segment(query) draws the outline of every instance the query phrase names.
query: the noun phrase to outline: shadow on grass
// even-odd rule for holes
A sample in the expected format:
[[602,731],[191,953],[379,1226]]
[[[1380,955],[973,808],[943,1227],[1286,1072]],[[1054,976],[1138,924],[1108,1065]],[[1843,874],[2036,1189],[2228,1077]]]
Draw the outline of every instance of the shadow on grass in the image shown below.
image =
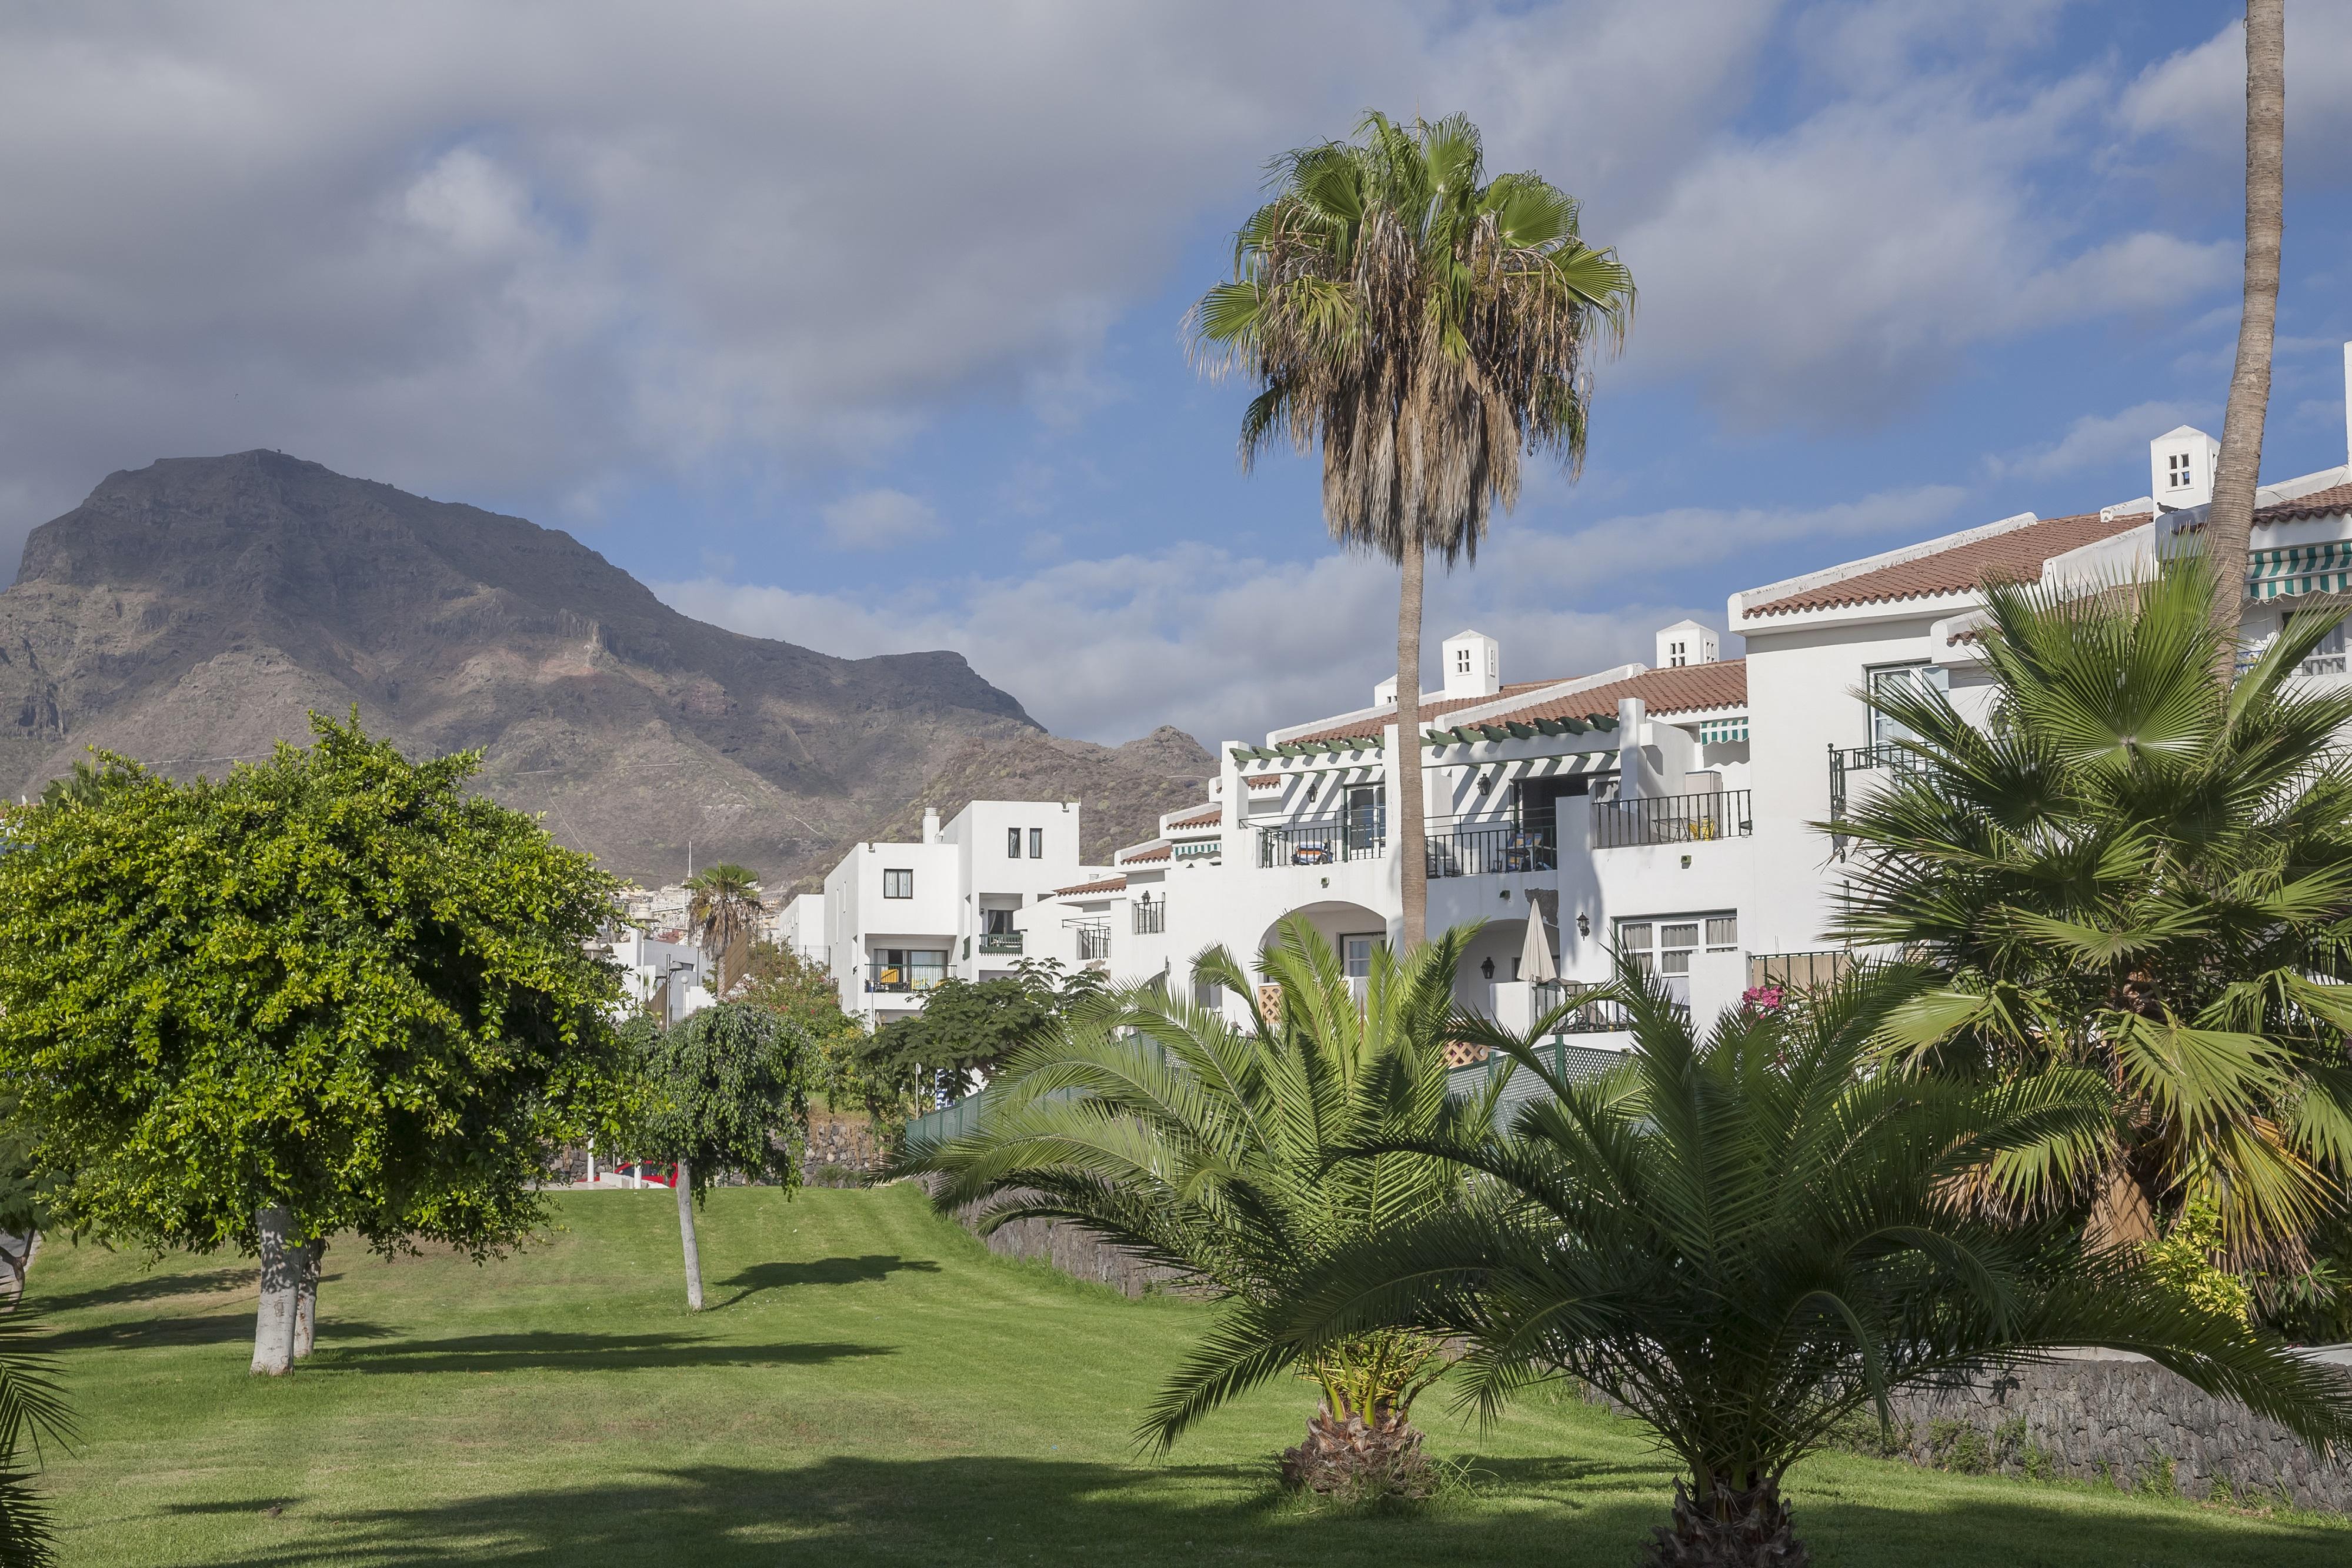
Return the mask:
[[[979,1457],[902,1461],[836,1457],[803,1467],[702,1466],[641,1472],[592,1486],[521,1491],[430,1504],[312,1513],[313,1504],[270,1496],[206,1509],[208,1560],[239,1568],[287,1568],[330,1559],[401,1568],[450,1562],[549,1565],[639,1560],[690,1560],[699,1568],[808,1560],[833,1565],[982,1563],[1260,1563],[1358,1565],[1372,1562],[1469,1564],[1628,1561],[1667,1510],[1663,1468],[1606,1466],[1585,1473],[1556,1463],[1501,1461],[1477,1467],[1495,1478],[1480,1500],[1402,1514],[1293,1507],[1270,1488],[1267,1464],[1156,1468]],[[2069,1568],[2127,1568],[2139,1563],[2342,1564],[2343,1531],[2284,1526],[2231,1531],[2217,1517],[2155,1508],[2093,1517],[2021,1491],[2015,1500],[1904,1510],[1829,1502],[1799,1506],[1798,1525],[1824,1563],[1901,1563],[1921,1568],[2064,1564]],[[244,1538],[220,1533],[239,1510],[254,1515]],[[166,1524],[152,1541],[161,1561],[176,1547]]]
[[231,1290],[245,1292],[257,1289],[258,1271],[255,1267],[226,1267],[196,1272],[173,1274],[152,1273],[107,1286],[51,1295],[38,1290],[37,1271],[32,1303],[47,1314],[61,1313],[91,1307],[152,1301],[181,1296],[216,1294]]
[[908,1259],[894,1255],[871,1254],[856,1257],[837,1257],[805,1262],[771,1262],[753,1265],[718,1283],[737,1292],[713,1307],[713,1310],[730,1306],[758,1293],[811,1286],[836,1286],[879,1281],[898,1271],[939,1273],[941,1264],[929,1259]]
[[817,1342],[769,1344],[733,1343],[678,1333],[607,1334],[550,1331],[414,1340],[348,1350],[322,1346],[318,1363],[326,1369],[370,1373],[405,1373],[552,1369],[592,1371],[737,1365],[807,1365],[843,1358],[895,1354],[890,1347],[846,1342]]
[[[62,1352],[91,1348],[125,1349],[153,1348],[250,1342],[256,1331],[255,1311],[249,1308],[233,1313],[149,1318],[91,1325],[39,1335],[29,1347],[44,1352]],[[323,1352],[341,1341],[392,1338],[395,1330],[366,1321],[323,1319],[319,1329],[319,1345]]]

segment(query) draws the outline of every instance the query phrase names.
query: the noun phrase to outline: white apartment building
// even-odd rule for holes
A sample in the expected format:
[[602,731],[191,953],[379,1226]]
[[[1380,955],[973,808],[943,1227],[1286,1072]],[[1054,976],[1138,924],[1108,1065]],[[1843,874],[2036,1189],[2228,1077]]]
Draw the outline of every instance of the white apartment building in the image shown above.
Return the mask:
[[[1442,643],[1443,686],[1421,700],[1429,930],[1483,920],[1459,981],[1461,1001],[1507,1023],[1527,1020],[1537,1000],[1517,973],[1532,915],[1567,980],[1606,981],[1619,945],[1675,988],[1702,1020],[1736,1003],[1748,985],[1822,950],[1843,848],[1824,825],[1888,774],[1894,732],[1865,695],[1900,682],[1940,686],[1964,709],[1990,684],[1974,638],[1987,579],[2087,584],[2140,571],[2202,525],[2218,444],[2185,426],[2150,443],[2151,494],[2081,515],[2013,517],[1732,595],[1726,610],[1746,656],[1723,659],[1715,630],[1688,620],[1657,633],[1656,664],[1507,684],[1496,639],[1468,629]],[[1272,942],[1283,917],[1303,913],[1360,976],[1401,927],[1401,883],[1387,832],[1399,745],[1391,679],[1360,708],[1223,744],[1208,801],[1162,819],[1160,834],[1013,914],[1026,952],[1103,966],[1113,977],[1190,987],[1192,957],[1214,942],[1245,960]],[[2275,636],[2283,613],[2309,603],[2352,608],[2352,413],[2347,413],[2347,464],[2261,489],[2244,629],[2257,644]],[[2309,679],[2347,679],[2341,629],[2303,670]]]
[[1088,869],[1079,863],[1080,809],[1077,802],[973,802],[942,826],[936,810],[926,810],[919,839],[913,843],[859,842],[827,875],[822,894],[796,897],[782,910],[785,942],[830,968],[846,1012],[871,1029],[919,1007],[929,988],[950,975],[976,981],[1010,974],[1030,941],[1015,922],[1054,889],[1081,882]]

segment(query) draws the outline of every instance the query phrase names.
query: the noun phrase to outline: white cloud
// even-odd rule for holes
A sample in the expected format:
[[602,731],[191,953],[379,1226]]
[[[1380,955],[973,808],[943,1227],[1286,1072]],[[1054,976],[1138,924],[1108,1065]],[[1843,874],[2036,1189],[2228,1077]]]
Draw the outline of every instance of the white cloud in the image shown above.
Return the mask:
[[937,536],[942,531],[936,511],[929,503],[900,489],[878,488],[855,493],[823,507],[822,516],[832,542],[838,548],[858,550],[887,550]]
[[[2243,167],[2246,66],[2242,21],[2232,20],[2204,42],[2146,68],[2131,83],[2117,105],[2116,120],[2132,135],[2172,142],[2218,171]],[[2286,35],[2287,166],[2291,195],[2352,178],[2352,6],[2325,4],[2291,6]],[[2237,189],[2225,180],[2219,188],[2230,206],[2237,204]],[[2179,187],[2172,187],[2166,199],[2177,199]]]
[[[1055,731],[1114,742],[1170,721],[1208,742],[1255,739],[1273,727],[1360,707],[1392,665],[1396,583],[1391,567],[1363,556],[1333,554],[1306,563],[1274,563],[1201,543],[1049,566],[1031,576],[938,583],[878,600],[701,579],[654,584],[656,594],[681,611],[733,629],[857,657],[934,647],[954,647]],[[1518,524],[1497,531],[1476,568],[1432,577],[1423,616],[1428,651],[1458,626],[1475,625],[1504,643],[1505,679],[1562,678],[1653,657],[1654,629],[1690,616],[1720,624],[1721,605],[1691,605],[1641,581],[1702,554],[1710,561],[1755,557],[1759,582],[1785,574],[1789,547],[1811,544],[1804,558],[1816,564],[1893,536],[1908,542],[1948,523],[1963,500],[1958,489],[1930,485],[1811,509],[1687,509],[1622,517],[1564,535]],[[1563,607],[1605,578],[1618,595],[1607,609]]]
[[1986,469],[1992,478],[2051,479],[2104,466],[2132,475],[2134,485],[2145,475],[2149,441],[2181,424],[2202,422],[2218,430],[2219,409],[2209,405],[2150,400],[2107,416],[2086,416],[2076,419],[2059,440],[1986,459]]

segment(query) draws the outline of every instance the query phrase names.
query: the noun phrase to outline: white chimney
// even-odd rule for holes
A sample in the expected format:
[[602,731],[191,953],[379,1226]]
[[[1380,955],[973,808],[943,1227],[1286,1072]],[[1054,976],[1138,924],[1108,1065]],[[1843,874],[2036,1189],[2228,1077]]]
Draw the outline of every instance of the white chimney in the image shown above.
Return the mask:
[[1442,646],[1444,680],[1443,694],[1448,700],[1492,696],[1499,690],[1499,646],[1496,639],[1467,628],[1444,640]]
[[1372,705],[1378,707],[1391,705],[1397,700],[1398,681],[1394,676],[1391,676],[1376,684],[1373,691]]
[[926,806],[922,819],[921,842],[928,845],[940,843],[940,821],[937,808]]
[[2206,433],[2183,425],[2150,442],[2151,491],[2159,512],[2202,506],[2210,502],[2220,444]]
[[1687,619],[1660,630],[1656,635],[1656,668],[1664,668],[1717,662],[1720,659],[1719,634],[1697,621]]

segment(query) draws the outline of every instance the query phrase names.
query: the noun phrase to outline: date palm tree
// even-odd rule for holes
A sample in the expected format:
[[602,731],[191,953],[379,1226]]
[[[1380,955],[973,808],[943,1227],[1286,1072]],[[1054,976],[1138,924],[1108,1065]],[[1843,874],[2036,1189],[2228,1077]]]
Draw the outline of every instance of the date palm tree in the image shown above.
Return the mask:
[[[2245,580],[2270,386],[2283,247],[2284,108],[2284,0],[2248,0],[2245,27],[2246,88],[2245,237],[2241,325],[2207,526],[2208,549],[2220,582],[2231,585]],[[2215,627],[2229,639],[2212,668],[2220,684],[2227,686],[2232,670],[2240,614],[2239,594],[2217,595],[2211,608]]]
[[715,955],[719,970],[717,994],[724,994],[732,978],[727,971],[738,941],[754,929],[760,914],[761,889],[756,874],[741,865],[722,862],[707,867],[683,884],[689,893],[688,922],[704,950]]
[[[1262,1012],[1253,999],[1246,1030],[1145,984],[1082,1004],[1073,1026],[1022,1050],[991,1088],[978,1131],[949,1142],[910,1146],[904,1170],[931,1176],[934,1203],[945,1213],[973,1206],[983,1232],[1024,1216],[1071,1220],[1229,1304],[1264,1302],[1306,1262],[1357,1238],[1458,1202],[1465,1172],[1454,1162],[1401,1152],[1335,1166],[1339,1150],[1383,1131],[1475,1144],[1489,1129],[1501,1076],[1474,1098],[1448,1099],[1444,1045],[1465,1034],[1491,1040],[1492,1027],[1454,1014],[1454,969],[1475,927],[1456,929],[1399,961],[1379,951],[1360,1004],[1328,942],[1294,917],[1262,965],[1280,992],[1279,1008]],[[1418,1492],[1433,1479],[1410,1418],[1413,1400],[1445,1366],[1438,1342],[1395,1325],[1368,1324],[1361,1331],[1267,1363],[1263,1372],[1294,1371],[1317,1384],[1321,1398],[1304,1441],[1283,1458],[1286,1480],[1323,1491]],[[1228,953],[1213,948],[1196,963],[1195,975],[1251,999],[1255,988]]]
[[1636,1040],[1627,1066],[1596,1083],[1552,1078],[1499,1142],[1393,1137],[1370,1141],[1358,1158],[1427,1157],[1478,1172],[1464,1200],[1355,1239],[1274,1300],[1251,1300],[1222,1320],[1162,1419],[1171,1433],[1210,1404],[1263,1379],[1282,1357],[1310,1358],[1379,1326],[1401,1325],[1466,1348],[1454,1374],[1463,1405],[1490,1416],[1533,1384],[1574,1378],[1649,1425],[1685,1470],[1648,1556],[1655,1564],[1795,1568],[1809,1561],[1780,1489],[1789,1468],[1858,1411],[1890,1419],[1890,1396],[1906,1387],[2026,1362],[2063,1347],[2105,1346],[2145,1354],[2210,1392],[2238,1399],[2317,1445],[2352,1434],[2352,1384],[2158,1279],[2137,1250],[2088,1250],[2061,1217],[2002,1223],[1969,1199],[1970,1188],[2020,1151],[2094,1133],[2109,1113],[2096,1076],[2068,1068],[2006,1083],[1878,1072],[1875,1035],[1916,976],[1864,970],[1773,1014],[1727,1014],[1703,1044],[1657,980],[1629,974],[1617,988]]
[[1533,173],[1485,177],[1480,134],[1465,116],[1402,124],[1371,112],[1352,140],[1290,152],[1273,164],[1276,195],[1236,234],[1233,280],[1210,289],[1187,318],[1196,353],[1214,374],[1240,374],[1260,388],[1244,414],[1240,445],[1244,468],[1285,437],[1302,452],[1322,445],[1324,517],[1332,538],[1397,562],[1402,574],[1398,619],[1396,818],[1406,948],[1423,941],[1426,900],[1419,705],[1423,567],[1429,553],[1451,566],[1475,558],[1493,504],[1516,505],[1522,451],[1556,453],[1574,473],[1584,458],[1592,358],[1621,344],[1634,301],[1632,277],[1612,250],[1591,247],[1580,237],[1578,203]]
[[1860,845],[1835,931],[1850,942],[1908,948],[1939,972],[1937,988],[1896,1014],[1891,1034],[1911,1062],[1935,1070],[2032,1074],[2056,1061],[2094,1069],[2117,1097],[2118,1121],[2097,1143],[2055,1156],[2042,1171],[2043,1194],[2095,1192],[2098,1232],[2110,1240],[2150,1239],[2158,1213],[2210,1196],[2242,1261],[2265,1249],[2293,1257],[2310,1226],[2342,1205],[2341,1182],[2352,1164],[2352,763],[2334,740],[2352,720],[2352,692],[2310,689],[2290,678],[2342,610],[2300,613],[2224,693],[2206,672],[2236,648],[2236,628],[2212,620],[2213,575],[2200,558],[2163,562],[2154,580],[2095,593],[1995,586],[1980,646],[1995,683],[1990,724],[1971,725],[1939,691],[1880,692],[1871,700],[1916,737],[1898,746],[1908,765],[1851,808],[1837,828]]
[[53,1524],[35,1482],[43,1437],[70,1447],[76,1428],[47,1357],[21,1351],[18,1345],[37,1339],[44,1325],[31,1314],[13,1306],[0,1320],[0,1568],[47,1568],[55,1562]]

